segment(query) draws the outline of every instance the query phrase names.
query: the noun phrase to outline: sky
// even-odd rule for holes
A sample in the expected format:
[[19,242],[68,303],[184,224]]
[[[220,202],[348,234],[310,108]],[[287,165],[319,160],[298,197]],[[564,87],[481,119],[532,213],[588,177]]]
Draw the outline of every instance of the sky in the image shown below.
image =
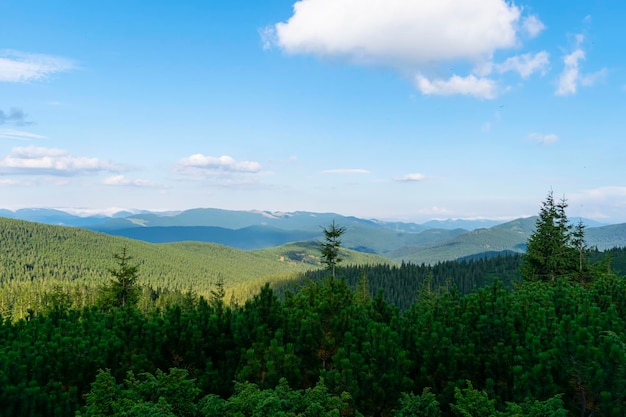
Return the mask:
[[404,0],[130,1],[80,2],[65,0],[0,0],[0,209],[35,207],[74,209],[78,213],[109,212],[120,209],[179,210],[202,207],[242,210],[333,212],[357,217],[421,222],[432,219],[467,218],[511,219],[534,215],[549,192],[568,201],[568,217],[583,217],[606,223],[626,223],[626,9],[626,3],[616,0],[519,0]]

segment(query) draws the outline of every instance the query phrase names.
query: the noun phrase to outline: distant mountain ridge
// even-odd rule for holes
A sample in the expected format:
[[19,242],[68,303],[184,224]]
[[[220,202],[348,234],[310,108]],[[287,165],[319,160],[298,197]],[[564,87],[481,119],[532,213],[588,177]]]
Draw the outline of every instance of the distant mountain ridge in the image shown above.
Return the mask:
[[[215,243],[243,250],[263,249],[300,241],[317,241],[323,238],[322,228],[334,221],[348,229],[342,239],[343,247],[361,252],[382,255],[396,262],[406,261],[430,264],[443,261],[494,255],[500,253],[523,253],[528,238],[534,230],[536,217],[522,218],[506,222],[484,219],[469,220],[455,219],[430,221],[423,224],[365,219],[333,213],[297,212],[239,211],[210,208],[198,208],[177,212],[125,212],[107,216],[103,215],[80,216],[56,209],[22,209],[14,212],[0,209],[0,216],[56,225],[67,225],[153,243],[164,243],[190,241]],[[586,236],[589,247],[596,247],[601,250],[626,246],[626,224],[616,225],[606,225],[582,219],[588,226]]]

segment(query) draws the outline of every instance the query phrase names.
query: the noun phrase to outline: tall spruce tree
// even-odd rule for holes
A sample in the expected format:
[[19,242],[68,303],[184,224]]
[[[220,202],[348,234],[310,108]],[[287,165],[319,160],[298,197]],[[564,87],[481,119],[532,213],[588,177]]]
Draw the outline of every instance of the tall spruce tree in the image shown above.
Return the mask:
[[113,276],[108,285],[102,289],[102,296],[101,302],[107,307],[115,307],[128,308],[136,306],[142,289],[138,285],[138,277],[139,265],[129,263],[133,258],[127,254],[127,247],[123,247],[121,252],[113,255],[117,264],[115,268],[110,268],[109,273]]
[[324,234],[325,240],[320,243],[321,249],[321,263],[325,265],[331,272],[332,279],[334,279],[336,275],[336,266],[343,260],[340,255],[341,242],[340,238],[346,232],[346,227],[338,226],[333,219],[333,222],[326,228],[322,228]]
[[536,224],[536,229],[528,240],[526,253],[523,257],[520,272],[523,278],[530,281],[554,281],[561,276],[567,276],[572,278],[582,270],[582,259],[584,247],[584,227],[579,225],[575,230],[566,216],[567,201],[563,198],[557,203],[551,190],[546,199],[542,204]]

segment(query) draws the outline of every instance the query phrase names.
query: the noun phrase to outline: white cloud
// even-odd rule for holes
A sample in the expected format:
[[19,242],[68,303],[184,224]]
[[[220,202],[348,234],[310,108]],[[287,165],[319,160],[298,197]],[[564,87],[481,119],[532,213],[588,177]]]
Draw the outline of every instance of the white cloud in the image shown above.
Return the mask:
[[626,197],[626,187],[622,186],[605,186],[603,187],[599,187],[595,189],[590,190],[586,191],[589,196],[597,198],[604,198],[616,196],[619,197]]
[[545,29],[545,25],[534,15],[530,15],[522,20],[522,27],[525,32],[531,37],[535,37],[541,32]]
[[397,177],[393,179],[394,181],[405,182],[417,182],[422,181],[427,178],[424,174],[420,173],[410,173],[405,175]]
[[10,186],[19,185],[19,181],[12,179],[0,178],[0,186]]
[[71,156],[67,151],[60,149],[31,146],[26,147],[17,147],[12,149],[11,153],[0,160],[0,174],[22,174],[27,175],[31,174],[40,175],[71,176],[90,172],[113,171],[119,171],[120,167],[116,166],[112,163],[95,158]]
[[495,66],[498,72],[502,73],[510,71],[514,71],[520,74],[521,77],[525,79],[534,73],[539,71],[542,75],[546,74],[549,63],[549,53],[542,51],[532,55],[530,53],[507,58],[502,64],[498,64]]
[[122,175],[117,175],[106,178],[102,182],[104,185],[119,186],[129,186],[134,187],[147,188],[158,187],[159,185],[155,182],[149,180],[137,179],[129,179]]
[[487,78],[479,78],[473,75],[465,77],[461,77],[457,75],[453,75],[450,79],[446,80],[435,79],[431,81],[421,74],[416,75],[416,86],[424,95],[442,95],[446,96],[458,94],[469,95],[479,98],[488,99],[492,99],[496,97],[497,93],[497,87],[495,81]]
[[593,85],[599,80],[603,78],[607,75],[607,70],[604,68],[596,72],[589,74],[582,75],[580,78],[580,82],[582,86],[588,87]]
[[199,175],[206,175],[213,176],[223,174],[255,174],[260,172],[262,168],[258,162],[248,161],[237,161],[230,156],[225,155],[218,157],[207,156],[198,153],[182,159],[178,162],[175,168],[177,172],[184,174]]
[[0,129],[0,139],[24,140],[41,139],[45,138],[44,136],[24,131],[17,130],[11,129]]
[[591,189],[587,189],[568,195],[572,203],[570,206],[576,206],[580,207],[581,215],[588,217],[613,221],[622,222],[626,221],[624,214],[626,207],[626,186],[601,186]]
[[536,142],[543,145],[544,144],[548,144],[553,143],[559,140],[558,136],[555,134],[551,134],[532,133],[530,134],[529,134],[527,139],[531,141]]
[[330,169],[322,171],[323,174],[337,174],[341,175],[364,174],[369,174],[369,171],[364,169]]
[[591,86],[606,75],[606,69],[602,69],[596,72],[589,74],[583,74],[580,69],[581,63],[586,57],[585,51],[580,47],[584,40],[584,35],[577,34],[575,38],[575,47],[573,51],[565,56],[563,60],[564,64],[564,68],[559,78],[557,89],[555,95],[571,95],[576,93],[579,85],[586,86]]
[[358,61],[385,63],[425,63],[442,60],[471,59],[491,55],[496,49],[515,47],[517,26],[521,12],[519,8],[502,0],[447,0],[427,1],[385,0],[304,0],[295,3],[293,16],[287,21],[274,25],[275,44],[289,53],[309,53],[321,56],[339,56]]
[[[355,63],[380,65],[395,68],[418,77],[417,87],[425,94],[466,94],[481,98],[492,98],[496,96],[495,81],[481,77],[488,75],[492,66],[491,60],[496,52],[519,48],[522,35],[535,38],[545,27],[536,15],[522,16],[522,8],[506,0],[439,0],[435,1],[417,0],[302,0],[294,3],[292,16],[286,21],[259,30],[265,50],[272,45],[292,54],[310,54],[324,58],[339,58]],[[462,66],[466,64],[482,69],[464,76],[456,75],[447,81],[441,81],[436,74],[449,65]],[[538,61],[508,62],[512,70],[530,74],[541,69],[543,56],[541,52],[532,58]]]
[[438,216],[448,216],[454,212],[448,208],[436,206],[432,206],[432,207],[420,209],[416,212],[421,215]]
[[75,64],[71,61],[64,58],[40,54],[32,54],[11,50],[0,51],[0,82],[24,82],[43,79],[54,73],[67,71],[75,68]]
[[576,93],[579,80],[579,61],[585,59],[585,54],[583,50],[579,48],[564,57],[564,69],[560,76],[556,93],[558,95],[570,95]]

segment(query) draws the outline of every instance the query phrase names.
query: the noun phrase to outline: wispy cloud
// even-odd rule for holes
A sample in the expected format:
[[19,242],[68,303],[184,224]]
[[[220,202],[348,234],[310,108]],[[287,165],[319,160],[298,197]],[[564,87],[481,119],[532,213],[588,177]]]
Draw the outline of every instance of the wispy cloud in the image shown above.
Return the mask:
[[42,147],[30,146],[26,147],[14,147],[9,154],[0,160],[0,174],[35,175],[72,176],[88,173],[93,173],[105,171],[114,172],[120,171],[122,168],[110,162],[101,160],[97,158],[83,157],[76,157],[69,154],[66,150]]
[[586,86],[591,86],[606,75],[606,69],[602,69],[596,72],[589,74],[583,74],[581,71],[581,62],[585,60],[586,56],[585,52],[582,48],[582,44],[584,40],[584,35],[578,34],[575,38],[575,45],[574,50],[563,58],[564,68],[559,78],[557,88],[554,94],[563,96],[576,94],[579,85]]
[[614,186],[608,185],[580,191],[567,195],[571,202],[576,203],[574,205],[579,206],[583,216],[592,218],[603,219],[624,219],[624,210],[626,210],[626,186]]
[[70,60],[63,58],[49,55],[28,53],[12,50],[0,51],[0,82],[21,82],[34,81],[44,79],[55,73],[67,71],[76,68],[75,64]]
[[369,174],[369,171],[364,169],[329,169],[321,171],[324,174],[329,174],[348,175],[354,175]]
[[0,178],[0,186],[11,186],[20,185],[20,183],[18,180],[5,178]]
[[257,184],[262,173],[262,167],[260,163],[252,161],[239,161],[230,156],[224,155],[219,157],[207,156],[200,154],[195,154],[177,161],[174,167],[174,171],[179,174],[185,177],[180,179],[196,181],[203,181],[212,186],[235,187],[242,187]]
[[184,174],[201,175],[213,175],[227,173],[235,173],[252,174],[260,172],[262,167],[258,162],[248,161],[236,161],[233,157],[225,155],[218,157],[208,156],[198,153],[182,159],[177,163],[175,168],[177,172]]
[[11,123],[15,124],[19,126],[30,125],[34,123],[26,120],[27,116],[21,109],[16,108],[12,108],[6,113],[0,109],[0,125],[7,123]]
[[[522,8],[506,0],[424,1],[386,0],[337,1],[327,0],[307,0],[295,2],[292,16],[286,21],[259,30],[264,49],[274,46],[292,54],[309,54],[324,58],[329,57],[343,59],[353,63],[386,66],[414,75],[416,88],[424,94],[452,95],[456,94],[469,95],[480,98],[493,98],[498,92],[494,80],[481,77],[479,73],[464,74],[460,70],[448,80],[441,79],[440,70],[454,63],[474,65],[480,62],[490,62],[495,52],[519,49],[521,38],[535,37],[546,28],[536,15],[523,15]],[[543,53],[539,53],[525,61],[523,57],[504,65],[518,72],[530,75],[542,66]]]
[[495,66],[498,72],[502,73],[512,71],[519,73],[524,80],[534,73],[539,71],[542,75],[546,74],[549,64],[549,54],[544,50],[533,55],[530,53],[507,58],[504,62]]
[[144,188],[157,188],[162,186],[157,183],[153,181],[141,179],[131,179],[127,178],[123,175],[116,175],[104,179],[101,183],[105,185],[116,186],[122,186]]
[[394,181],[401,182],[419,182],[424,180],[427,178],[425,174],[419,173],[411,173],[404,175],[393,178]]
[[24,140],[42,139],[46,137],[44,136],[40,135],[29,132],[11,129],[0,129],[0,139]]
[[536,37],[541,32],[545,29],[545,25],[534,15],[530,15],[522,20],[522,28],[524,32],[525,32],[532,38]]
[[530,133],[527,138],[530,141],[538,143],[543,145],[553,143],[559,140],[559,138],[556,134],[550,133],[551,134],[534,133]]
[[421,74],[416,75],[416,86],[424,95],[442,95],[446,96],[459,94],[464,95],[468,95],[484,99],[494,99],[497,95],[497,89],[495,81],[487,78],[479,78],[474,75],[470,75],[466,77],[462,77],[455,75],[447,80],[436,79],[431,81]]

